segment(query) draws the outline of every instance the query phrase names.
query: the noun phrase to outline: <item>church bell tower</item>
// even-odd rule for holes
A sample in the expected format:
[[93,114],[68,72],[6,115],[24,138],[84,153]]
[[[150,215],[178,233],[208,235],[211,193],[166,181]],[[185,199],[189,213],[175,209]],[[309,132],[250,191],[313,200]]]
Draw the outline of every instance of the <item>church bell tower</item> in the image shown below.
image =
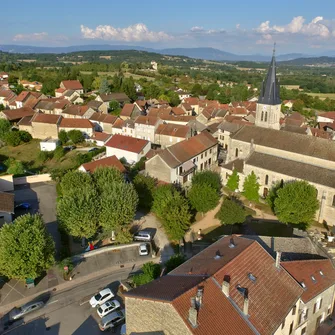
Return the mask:
[[263,80],[259,98],[257,104],[255,125],[259,127],[275,129],[279,130],[280,128],[281,107],[280,92],[280,86],[276,74],[276,69],[275,50],[274,48],[272,58],[267,75],[265,81]]

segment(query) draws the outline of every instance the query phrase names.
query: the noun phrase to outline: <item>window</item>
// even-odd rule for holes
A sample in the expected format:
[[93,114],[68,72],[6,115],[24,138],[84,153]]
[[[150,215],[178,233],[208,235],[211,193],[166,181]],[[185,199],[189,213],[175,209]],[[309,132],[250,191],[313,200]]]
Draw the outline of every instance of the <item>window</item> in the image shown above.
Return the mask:
[[306,327],[304,327],[301,331],[301,335],[307,334],[306,333]]
[[332,206],[335,207],[335,194],[333,197]]
[[238,148],[236,148],[235,153],[235,157],[238,157]]
[[313,313],[315,313],[319,311],[321,309],[322,305],[322,299],[319,299],[319,301],[318,299],[314,305]]
[[179,169],[179,174],[182,174],[182,166],[180,166]]
[[210,166],[211,164],[211,158],[209,158],[208,163]]
[[205,153],[205,157],[207,157],[207,150]]
[[292,310],[292,315],[295,315],[296,313],[296,306],[294,306]]
[[282,323],[281,328],[282,330],[285,326],[285,320],[287,319],[284,319],[283,323]]
[[289,331],[289,335],[291,335],[293,331],[293,327],[294,323],[293,321],[290,325]]
[[268,185],[269,177],[267,174],[265,177],[265,185]]
[[312,282],[315,283],[317,282],[314,276],[311,276]]
[[201,159],[203,159],[203,154],[201,154]]
[[264,117],[264,112],[262,110],[261,117],[261,121],[263,121]]
[[212,149],[210,149],[210,154],[212,154]]
[[265,122],[267,122],[268,114],[268,112],[266,112],[265,115]]

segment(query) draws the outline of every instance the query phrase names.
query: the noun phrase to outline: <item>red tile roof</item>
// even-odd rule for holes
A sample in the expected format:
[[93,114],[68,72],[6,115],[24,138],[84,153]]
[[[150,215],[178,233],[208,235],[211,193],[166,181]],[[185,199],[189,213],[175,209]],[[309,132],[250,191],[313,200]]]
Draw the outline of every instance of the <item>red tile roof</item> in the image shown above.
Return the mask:
[[62,83],[66,90],[81,90],[84,88],[78,80],[66,80],[61,82]]
[[111,138],[111,134],[110,134],[103,132],[95,132],[93,136],[89,137],[93,140],[100,141],[105,141],[109,139],[110,136]]
[[186,138],[190,131],[190,127],[186,126],[187,125],[167,124],[162,124],[157,127],[155,135],[164,135],[171,136],[175,137]]
[[82,116],[86,113],[89,108],[88,106],[82,106],[74,105],[70,105],[62,111],[62,114],[66,114],[73,115]]
[[54,124],[59,124],[59,122],[62,118],[62,116],[58,115],[36,113],[34,117],[32,118],[31,122],[41,123]]
[[180,107],[172,107],[172,113],[175,115],[184,115],[187,113]]
[[138,116],[135,121],[135,124],[140,124],[154,126],[159,122],[159,118],[154,116],[148,116],[140,115],[142,116]]
[[8,110],[4,110],[0,113],[3,113],[8,121],[15,121],[20,119],[26,116],[33,116],[35,113],[33,109],[29,107],[21,107],[23,108]]
[[132,113],[135,106],[134,104],[127,103],[125,104],[124,105],[120,114],[120,116],[129,117],[130,117]]
[[127,136],[116,134],[105,144],[106,147],[110,147],[122,150],[136,153],[140,153],[149,142],[149,141],[141,139],[139,139]]
[[[328,259],[318,260],[306,260],[298,261],[282,262],[282,265],[299,284],[304,283],[306,287],[303,292],[302,297],[303,302],[306,303],[327,289],[331,286],[335,285],[335,270],[330,260]],[[316,279],[313,282],[312,276]],[[321,275],[320,270],[322,273]]]
[[94,126],[92,122],[90,120],[86,119],[76,119],[68,118],[64,118],[61,120],[60,127],[67,128],[86,128],[84,129],[94,128]]
[[331,111],[333,112],[326,112],[318,115],[320,116],[332,119],[335,121],[335,111]]
[[126,170],[122,163],[119,161],[115,155],[112,156],[97,160],[92,162],[86,163],[82,165],[85,169],[88,172],[92,173],[99,167],[113,167],[117,168],[120,172],[124,173]]
[[184,101],[190,105],[199,105],[199,98],[195,97],[188,97],[190,98],[185,98]]
[[27,98],[30,93],[29,91],[23,91],[17,96],[16,101],[18,102],[22,102]]

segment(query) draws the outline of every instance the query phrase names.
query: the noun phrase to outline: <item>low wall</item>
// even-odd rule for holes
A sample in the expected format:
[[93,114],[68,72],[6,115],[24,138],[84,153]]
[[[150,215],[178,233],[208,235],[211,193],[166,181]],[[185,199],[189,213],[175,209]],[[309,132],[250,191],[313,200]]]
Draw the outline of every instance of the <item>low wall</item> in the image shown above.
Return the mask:
[[13,175],[2,175],[4,176],[0,176],[0,191],[3,192],[7,192],[14,191],[14,188]]
[[51,181],[52,180],[50,174],[38,174],[40,175],[36,175],[21,177],[15,178],[13,179],[14,183],[14,185],[30,184],[35,183]]

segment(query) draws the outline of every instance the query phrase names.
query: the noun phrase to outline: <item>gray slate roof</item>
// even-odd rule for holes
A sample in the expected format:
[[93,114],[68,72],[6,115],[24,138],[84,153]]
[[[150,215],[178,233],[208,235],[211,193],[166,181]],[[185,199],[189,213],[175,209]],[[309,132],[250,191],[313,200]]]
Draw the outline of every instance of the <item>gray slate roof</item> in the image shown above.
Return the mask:
[[321,185],[327,186],[335,189],[335,170],[332,170],[320,167],[286,159],[270,155],[259,153],[254,151],[251,156],[245,162],[246,166],[247,165],[253,166],[285,175],[315,183]]
[[244,126],[231,137],[233,138],[231,139],[249,143],[253,140],[254,144],[277,149],[282,150],[326,160],[335,161],[335,142],[325,139],[312,136],[308,136],[301,134],[278,130],[259,127],[253,126],[255,127]]

